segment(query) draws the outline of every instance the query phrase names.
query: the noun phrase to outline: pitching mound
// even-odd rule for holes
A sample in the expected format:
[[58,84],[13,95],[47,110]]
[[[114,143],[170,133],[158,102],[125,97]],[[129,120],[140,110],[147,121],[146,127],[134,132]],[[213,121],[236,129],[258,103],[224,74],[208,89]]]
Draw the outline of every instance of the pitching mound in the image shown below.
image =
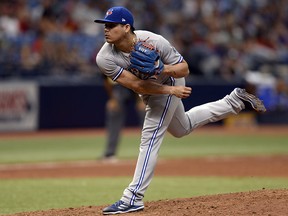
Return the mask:
[[[242,215],[249,216],[254,215],[269,216],[288,215],[288,209],[287,205],[288,201],[288,190],[266,190],[264,189],[260,191],[245,192],[216,195],[196,197],[184,199],[164,200],[152,202],[146,202],[144,211],[142,211],[135,213],[128,213],[129,216],[145,215],[150,216],[152,215],[157,216],[182,216],[195,215],[199,216],[226,215]],[[13,214],[13,216],[89,216],[102,215],[102,208],[105,206],[84,206],[86,207],[61,209],[54,209],[46,211],[40,211],[23,213]]]

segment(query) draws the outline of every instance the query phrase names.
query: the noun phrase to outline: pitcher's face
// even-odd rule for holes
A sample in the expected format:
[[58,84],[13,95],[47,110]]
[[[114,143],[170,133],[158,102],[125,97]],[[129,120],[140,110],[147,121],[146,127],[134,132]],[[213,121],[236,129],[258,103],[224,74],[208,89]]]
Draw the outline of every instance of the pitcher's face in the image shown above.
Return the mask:
[[110,43],[114,44],[123,39],[126,33],[125,29],[126,29],[125,25],[114,23],[105,23],[104,31],[105,35],[105,38],[108,43]]

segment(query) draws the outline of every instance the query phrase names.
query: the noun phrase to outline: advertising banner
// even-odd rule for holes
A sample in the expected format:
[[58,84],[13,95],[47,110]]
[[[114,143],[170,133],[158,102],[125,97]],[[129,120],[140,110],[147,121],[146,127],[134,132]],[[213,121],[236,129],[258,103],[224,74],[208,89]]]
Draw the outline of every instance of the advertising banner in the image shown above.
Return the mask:
[[38,87],[37,83],[33,82],[0,82],[0,132],[2,131],[6,132],[11,131],[27,131],[36,130],[38,127],[38,114],[39,110]]

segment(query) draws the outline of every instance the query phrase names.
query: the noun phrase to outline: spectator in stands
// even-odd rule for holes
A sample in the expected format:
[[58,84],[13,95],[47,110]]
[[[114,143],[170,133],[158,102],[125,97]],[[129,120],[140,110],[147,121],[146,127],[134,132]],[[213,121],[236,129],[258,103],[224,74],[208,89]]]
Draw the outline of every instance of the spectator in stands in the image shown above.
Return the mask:
[[[137,24],[139,28],[156,31],[165,36],[172,42],[188,61],[192,76],[211,78],[216,77],[231,82],[243,78],[248,70],[258,70],[264,64],[283,64],[288,65],[288,6],[285,0],[272,1],[212,0],[199,0],[195,1],[185,0],[160,0],[156,2],[150,0],[140,1],[131,1],[123,0],[123,6],[129,6],[136,15]],[[102,31],[97,30],[98,26],[93,25],[93,17],[98,13],[102,14],[105,9],[113,6],[114,2],[103,0],[96,1],[90,0],[65,0],[61,1],[51,0],[36,1],[32,0],[2,0],[0,4],[0,57],[0,66],[6,65],[6,70],[13,76],[16,67],[21,75],[21,69],[27,70],[27,65],[21,62],[20,54],[27,57],[29,52],[27,48],[39,40],[36,32],[43,31],[44,41],[64,53],[65,48],[69,52],[73,50],[74,59],[80,57],[85,69],[92,64],[91,59],[95,56],[95,51],[102,42]],[[64,60],[64,64],[56,65],[57,71],[69,75],[71,69],[75,68],[74,61]],[[38,57],[29,59],[27,64],[35,64],[39,61]],[[52,59],[53,55],[45,51],[45,58]],[[94,37],[100,40],[91,40],[91,33]],[[51,61],[53,65],[58,62]],[[52,74],[56,71],[51,70]]]

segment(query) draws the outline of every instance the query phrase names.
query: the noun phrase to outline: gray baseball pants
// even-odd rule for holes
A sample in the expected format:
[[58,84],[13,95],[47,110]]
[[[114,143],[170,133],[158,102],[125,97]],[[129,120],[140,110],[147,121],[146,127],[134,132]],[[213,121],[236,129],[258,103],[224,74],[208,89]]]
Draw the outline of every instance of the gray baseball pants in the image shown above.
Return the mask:
[[[185,112],[181,99],[170,95],[154,95],[150,96],[145,99],[146,107],[146,114],[142,131],[140,149],[136,167],[133,179],[129,186],[125,189],[121,200],[132,205],[143,205],[143,200],[144,194],[152,179],[157,161],[159,150],[166,131],[167,131],[176,137],[181,137],[187,135],[197,128],[211,122],[215,122],[223,119],[232,114],[237,114],[245,107],[242,101],[235,95],[234,90],[230,94],[219,100],[194,107]],[[175,79],[171,78],[171,85],[185,85],[185,78]]]

